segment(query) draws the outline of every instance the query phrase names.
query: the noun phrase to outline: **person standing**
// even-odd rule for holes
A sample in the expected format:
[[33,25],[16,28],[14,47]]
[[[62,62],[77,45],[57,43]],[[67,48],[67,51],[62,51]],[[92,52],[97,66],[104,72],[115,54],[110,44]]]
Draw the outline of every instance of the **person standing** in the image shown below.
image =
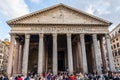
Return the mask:
[[70,76],[70,80],[76,80],[74,75],[72,73]]
[[18,80],[22,80],[21,76],[18,76]]

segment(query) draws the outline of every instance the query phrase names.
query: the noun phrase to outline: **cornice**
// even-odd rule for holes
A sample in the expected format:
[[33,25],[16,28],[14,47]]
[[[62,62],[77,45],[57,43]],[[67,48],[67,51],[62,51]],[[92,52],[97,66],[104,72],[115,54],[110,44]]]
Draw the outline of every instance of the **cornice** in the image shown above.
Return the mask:
[[109,25],[105,24],[81,24],[77,23],[79,24],[74,23],[76,24],[66,23],[60,23],[62,24],[58,23],[14,23],[9,25],[76,25],[81,26],[79,25],[88,26],[104,26],[102,27],[106,26],[110,26]]
[[118,28],[120,28],[120,24],[118,24],[111,32],[110,30],[110,34],[113,32]]
[[116,35],[116,36],[111,38],[111,42],[112,41],[117,38],[120,37],[120,34]]

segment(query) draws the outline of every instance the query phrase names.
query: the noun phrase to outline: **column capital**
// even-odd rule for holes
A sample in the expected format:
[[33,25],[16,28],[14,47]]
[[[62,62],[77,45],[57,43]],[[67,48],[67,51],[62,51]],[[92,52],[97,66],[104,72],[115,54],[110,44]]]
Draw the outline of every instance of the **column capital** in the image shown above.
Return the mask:
[[93,39],[97,39],[97,34],[92,34]]
[[17,35],[15,36],[16,42],[21,42],[19,40],[19,36]]
[[15,34],[10,34],[11,40],[12,42],[14,38],[15,41]]
[[71,33],[67,33],[67,37],[71,37]]
[[15,34],[10,34],[11,38],[14,38],[15,40]]
[[80,38],[83,39],[84,39],[84,35],[86,34],[80,34]]
[[52,35],[53,37],[57,37],[57,33],[53,33]]
[[30,34],[25,34],[25,38],[28,39],[30,38]]
[[10,33],[11,36],[15,36],[17,34]]
[[105,34],[105,38],[107,39],[111,39],[110,38],[109,34]]
[[101,41],[103,41],[103,37],[105,36],[102,36],[98,39]]
[[39,38],[43,38],[44,36],[44,34],[40,33],[39,36]]

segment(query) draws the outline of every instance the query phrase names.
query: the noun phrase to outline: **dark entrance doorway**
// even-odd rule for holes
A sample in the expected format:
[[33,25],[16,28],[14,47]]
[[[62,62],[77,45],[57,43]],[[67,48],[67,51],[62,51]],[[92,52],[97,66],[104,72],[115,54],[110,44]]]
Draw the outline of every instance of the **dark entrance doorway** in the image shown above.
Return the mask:
[[65,52],[63,51],[58,51],[58,71],[65,71]]

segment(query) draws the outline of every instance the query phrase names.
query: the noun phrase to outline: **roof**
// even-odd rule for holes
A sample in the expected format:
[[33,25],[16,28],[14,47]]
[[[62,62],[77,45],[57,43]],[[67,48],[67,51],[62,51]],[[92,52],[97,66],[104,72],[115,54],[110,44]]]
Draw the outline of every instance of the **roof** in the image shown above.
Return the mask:
[[56,5],[40,10],[35,12],[33,12],[29,14],[27,14],[23,16],[17,18],[7,21],[8,24],[13,24],[17,21],[24,19],[37,14],[44,12],[48,10],[53,9],[60,6],[63,6],[70,9],[79,13],[81,13],[90,17],[98,20],[103,22],[108,25],[111,25],[112,23],[108,21],[103,19],[96,16],[94,16],[85,12],[82,11],[69,6],[61,3]]
[[119,27],[120,27],[120,24],[118,24],[110,33],[110,34],[114,31]]

